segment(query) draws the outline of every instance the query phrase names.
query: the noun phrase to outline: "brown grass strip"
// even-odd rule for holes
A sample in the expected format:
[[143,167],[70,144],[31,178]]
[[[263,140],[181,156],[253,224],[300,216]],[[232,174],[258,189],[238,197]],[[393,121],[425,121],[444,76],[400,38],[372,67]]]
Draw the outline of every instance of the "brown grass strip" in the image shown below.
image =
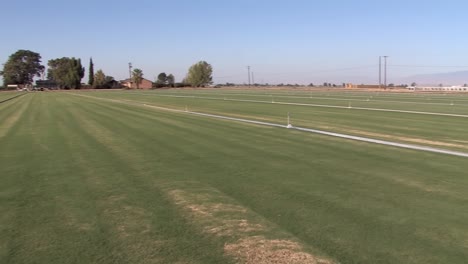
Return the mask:
[[210,234],[228,241],[224,247],[225,255],[233,259],[238,263],[255,264],[268,264],[272,263],[279,264],[303,264],[328,264],[335,263],[330,260],[316,256],[307,251],[305,247],[291,235],[281,230],[275,225],[252,211],[240,205],[227,196],[213,188],[199,187],[188,189],[186,183],[182,190],[181,185],[175,187],[173,182],[166,184],[159,184],[162,188],[166,190],[169,198],[178,206],[186,212],[189,218],[199,226],[204,233]]

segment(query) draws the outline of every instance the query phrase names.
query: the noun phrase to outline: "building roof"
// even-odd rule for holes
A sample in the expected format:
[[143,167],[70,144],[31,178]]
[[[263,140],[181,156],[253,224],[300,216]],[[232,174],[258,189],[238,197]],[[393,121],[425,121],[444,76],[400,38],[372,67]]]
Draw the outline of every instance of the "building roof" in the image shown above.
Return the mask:
[[[118,81],[122,83],[127,82],[132,82],[134,81],[128,78],[126,79]],[[153,82],[145,78],[142,78],[142,80],[147,80],[145,81]]]

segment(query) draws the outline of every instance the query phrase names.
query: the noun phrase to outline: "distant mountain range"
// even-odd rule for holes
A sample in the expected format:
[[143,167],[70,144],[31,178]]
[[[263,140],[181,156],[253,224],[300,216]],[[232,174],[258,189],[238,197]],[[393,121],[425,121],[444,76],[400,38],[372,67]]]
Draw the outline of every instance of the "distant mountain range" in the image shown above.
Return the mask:
[[445,86],[459,85],[468,84],[468,71],[457,71],[455,72],[438,73],[430,74],[422,74],[409,76],[407,77],[400,78],[394,83],[404,83],[409,85],[414,82],[418,85],[436,86],[442,84]]

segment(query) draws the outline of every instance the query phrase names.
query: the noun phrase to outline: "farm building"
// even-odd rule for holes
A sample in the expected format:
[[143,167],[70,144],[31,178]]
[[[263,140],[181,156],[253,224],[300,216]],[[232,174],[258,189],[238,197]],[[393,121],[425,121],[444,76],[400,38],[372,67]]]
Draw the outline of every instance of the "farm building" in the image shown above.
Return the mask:
[[[139,85],[139,89],[151,89],[153,85],[153,82],[144,78],[143,78],[141,83]],[[137,87],[133,80],[129,79],[125,79],[125,80],[120,81],[121,85],[125,87],[130,88],[136,89]]]
[[36,83],[36,87],[42,88],[53,89],[59,89],[59,87],[57,83],[55,81],[51,80],[37,80]]

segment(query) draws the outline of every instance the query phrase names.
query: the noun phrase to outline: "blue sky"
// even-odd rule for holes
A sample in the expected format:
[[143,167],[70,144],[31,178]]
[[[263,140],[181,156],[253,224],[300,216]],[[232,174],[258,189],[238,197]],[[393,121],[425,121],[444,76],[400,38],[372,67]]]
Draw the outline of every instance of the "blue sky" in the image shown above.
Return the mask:
[[89,58],[93,57],[96,69],[103,69],[106,74],[122,79],[128,77],[128,62],[143,70],[146,78],[153,80],[159,72],[174,73],[178,82],[184,77],[189,66],[200,60],[205,60],[213,65],[215,83],[247,82],[247,65],[251,66],[256,82],[273,83],[378,82],[378,56],[388,54],[388,82],[411,74],[468,70],[468,48],[467,19],[468,1],[371,0],[329,0],[325,1],[301,0],[218,0],[88,1],[45,0],[41,1],[3,0],[1,4],[2,14],[2,43],[0,47],[0,63],[5,63],[9,55],[20,49],[27,49],[41,53],[45,65],[47,60],[65,56],[81,58],[84,66],[88,67]]

